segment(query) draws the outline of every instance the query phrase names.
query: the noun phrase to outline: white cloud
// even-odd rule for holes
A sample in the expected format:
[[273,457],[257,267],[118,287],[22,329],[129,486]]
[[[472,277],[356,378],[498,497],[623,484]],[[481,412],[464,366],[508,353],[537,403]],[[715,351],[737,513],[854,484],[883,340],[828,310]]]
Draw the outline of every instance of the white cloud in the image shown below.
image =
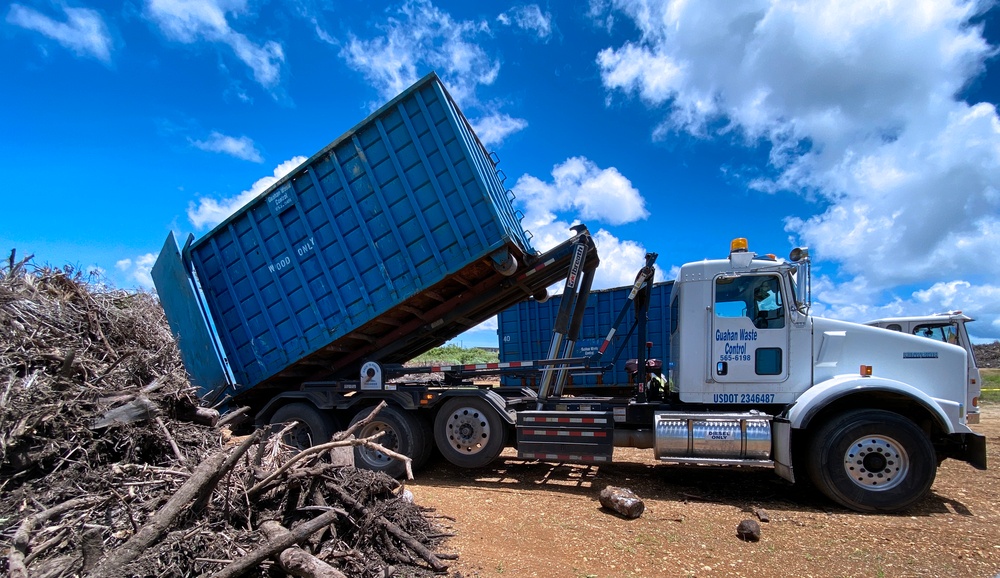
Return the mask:
[[284,61],[284,53],[281,45],[273,41],[267,41],[261,44],[255,43],[231,27],[226,14],[238,16],[246,14],[248,9],[246,0],[148,0],[147,13],[152,21],[157,24],[167,38],[181,43],[192,44],[202,41],[224,44],[233,50],[238,59],[251,69],[255,80],[265,88],[272,89],[277,87],[281,79],[281,68]]
[[552,169],[552,183],[546,183],[531,175],[524,175],[518,181],[513,190],[527,210],[538,213],[572,210],[585,222],[599,221],[612,225],[619,225],[647,218],[649,214],[645,207],[645,201],[637,189],[615,168],[600,169],[594,162],[582,157],[572,157]]
[[132,259],[126,258],[116,262],[116,268],[126,274],[128,279],[136,284],[136,286],[147,289],[153,289],[153,282],[151,276],[151,269],[156,260],[157,255],[153,253],[148,253]]
[[263,192],[306,160],[304,156],[297,156],[278,165],[270,176],[266,176],[254,182],[250,189],[244,191],[233,197],[222,199],[202,197],[190,203],[187,212],[188,218],[196,230],[200,230],[214,226],[223,221],[237,210]]
[[[591,232],[597,248],[601,264],[596,271],[593,289],[601,289],[625,286],[633,283],[638,272],[645,264],[646,249],[637,242],[621,239],[603,228]],[[559,219],[552,212],[532,211],[529,204],[519,203],[518,207],[525,213],[521,225],[532,234],[531,244],[535,249],[544,252],[569,239],[573,234],[571,227],[581,223],[579,219],[568,221]],[[661,268],[657,265],[656,282],[672,279],[666,276]],[[551,294],[560,293],[563,287],[561,282],[549,289]]]
[[497,113],[470,121],[473,126],[475,132],[485,146],[498,146],[509,136],[514,133],[524,130],[528,126],[528,122],[524,119],[514,118],[506,114]]
[[263,158],[251,138],[244,136],[238,138],[226,135],[213,131],[207,140],[203,141],[192,140],[191,144],[197,148],[206,151],[226,154],[240,159],[262,164]]
[[408,0],[383,23],[377,26],[384,35],[368,39],[363,39],[351,34],[341,50],[341,57],[354,69],[360,71],[379,92],[383,99],[390,99],[431,70],[437,71],[452,95],[461,104],[475,102],[476,86],[493,84],[499,72],[499,62],[490,58],[475,41],[476,36],[490,32],[486,21],[458,21],[436,7],[428,0]]
[[514,25],[523,30],[534,33],[539,39],[546,39],[552,34],[552,15],[548,12],[542,12],[539,6],[534,4],[516,7],[511,9],[498,15],[497,21],[506,26]]
[[1000,259],[982,259],[1000,243],[1000,123],[993,105],[981,104],[971,107],[956,103],[950,113],[936,123],[924,119],[921,126],[909,127],[893,142],[859,151],[839,166],[823,171],[810,170],[811,178],[820,183],[832,203],[826,211],[807,219],[789,218],[787,228],[818,249],[825,259],[838,260],[849,274],[866,274],[875,285],[883,287],[901,283],[939,280],[943,277],[977,275],[1000,275]]
[[498,316],[492,316],[479,324],[468,330],[469,332],[476,331],[487,332],[491,332],[495,335],[499,327],[498,322]]
[[959,310],[980,320],[968,326],[973,338],[979,341],[991,341],[1000,338],[1000,286],[987,284],[978,285],[962,280],[935,283],[927,288],[893,293],[884,299],[878,291],[874,291],[865,277],[856,278],[847,283],[838,283],[826,276],[814,278],[813,288],[814,304],[813,312],[817,315],[860,322],[886,317],[924,315]]
[[[595,223],[623,224],[646,218],[645,201],[629,180],[614,168],[601,169],[590,160],[575,156],[554,167],[552,171],[552,182],[544,182],[531,175],[522,175],[512,189],[515,195],[515,206],[525,214],[521,225],[533,235],[531,242],[536,249],[544,252],[567,240],[572,234],[569,228],[584,221],[589,226]],[[622,240],[604,228],[591,231],[601,260],[594,282],[594,289],[616,287],[633,283],[637,271],[645,264],[646,249],[634,241]],[[656,275],[659,280],[665,280],[661,271]]]
[[[812,247],[814,256],[838,264],[842,278],[860,278],[871,296],[891,295],[900,286],[942,287],[959,278],[970,284],[953,286],[974,296],[990,295],[989,280],[1000,274],[1000,259],[985,258],[1000,242],[1000,122],[993,104],[968,104],[955,98],[997,50],[982,39],[982,27],[970,22],[987,5],[967,0],[894,0],[845,2],[756,0],[742,3],[639,0],[614,0],[610,12],[627,15],[639,30],[635,38],[601,51],[596,57],[609,98],[628,93],[665,112],[653,135],[662,138],[677,130],[708,138],[739,135],[749,144],[769,144],[772,178],[749,183],[761,193],[788,189],[818,201],[819,214],[788,216],[785,228]],[[923,313],[946,308],[944,292],[931,291],[926,302],[911,296],[885,302],[864,301],[867,307],[923,306]],[[834,301],[830,309],[852,313]],[[608,6],[594,2],[592,8],[599,12]]]
[[18,4],[12,4],[6,18],[8,23],[37,32],[55,41],[80,56],[88,56],[109,64],[111,60],[112,41],[105,23],[99,12],[94,9],[62,7],[67,21],[61,22],[44,15],[34,9]]

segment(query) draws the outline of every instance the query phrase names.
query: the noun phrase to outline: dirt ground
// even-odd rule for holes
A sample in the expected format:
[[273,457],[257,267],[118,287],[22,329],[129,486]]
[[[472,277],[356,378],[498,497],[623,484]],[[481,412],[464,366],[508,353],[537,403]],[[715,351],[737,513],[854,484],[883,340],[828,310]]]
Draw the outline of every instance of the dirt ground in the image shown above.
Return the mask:
[[[1000,577],[1000,404],[986,405],[981,424],[974,428],[988,436],[989,471],[981,471],[949,459],[940,467],[929,497],[902,515],[863,515],[837,507],[807,486],[787,484],[768,469],[685,467],[657,465],[650,450],[616,449],[613,464],[604,466],[560,465],[519,460],[510,448],[488,470],[461,470],[439,459],[409,484],[418,504],[435,508],[455,535],[445,546],[461,556],[452,565],[452,576],[472,577],[521,576],[592,578],[684,576],[913,577]],[[639,519],[627,520],[600,508],[597,496],[606,485],[631,487],[645,502],[646,511]],[[754,518],[756,509],[763,509],[771,520],[762,524],[760,542],[742,542],[735,533],[740,521]]]

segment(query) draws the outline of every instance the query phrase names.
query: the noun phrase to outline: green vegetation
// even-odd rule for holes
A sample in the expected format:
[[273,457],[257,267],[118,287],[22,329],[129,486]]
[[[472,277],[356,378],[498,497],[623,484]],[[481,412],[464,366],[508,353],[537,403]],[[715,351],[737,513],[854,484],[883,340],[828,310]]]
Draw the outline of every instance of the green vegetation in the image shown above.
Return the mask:
[[982,380],[982,392],[980,398],[983,403],[1000,403],[1000,369],[980,369]]
[[428,363],[455,364],[472,364],[498,362],[498,353],[488,351],[478,348],[464,348],[454,345],[446,345],[431,350],[413,359],[411,363],[419,364]]

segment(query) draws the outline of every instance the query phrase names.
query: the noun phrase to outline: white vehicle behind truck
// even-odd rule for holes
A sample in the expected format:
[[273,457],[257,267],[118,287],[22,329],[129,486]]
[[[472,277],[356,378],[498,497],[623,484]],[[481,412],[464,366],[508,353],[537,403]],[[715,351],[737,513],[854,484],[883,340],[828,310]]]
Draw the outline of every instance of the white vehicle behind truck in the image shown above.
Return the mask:
[[967,423],[972,424],[979,424],[980,410],[978,403],[982,382],[973,345],[965,325],[975,320],[959,311],[950,311],[926,316],[889,317],[868,321],[863,324],[928,338],[962,347],[967,352],[967,360],[970,397],[968,407]]

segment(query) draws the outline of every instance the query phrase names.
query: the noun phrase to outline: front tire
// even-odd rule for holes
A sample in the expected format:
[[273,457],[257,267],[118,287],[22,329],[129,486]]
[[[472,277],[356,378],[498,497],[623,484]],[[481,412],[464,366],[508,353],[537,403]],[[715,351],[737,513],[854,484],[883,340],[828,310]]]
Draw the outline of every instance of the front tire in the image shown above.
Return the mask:
[[926,496],[935,478],[937,462],[934,449],[929,439],[916,424],[896,413],[880,410],[856,410],[836,416],[820,428],[812,438],[807,464],[808,474],[819,490],[832,500],[850,509],[865,512],[890,512],[905,509]]
[[[357,438],[366,438],[384,432],[375,442],[389,450],[411,457],[413,468],[419,468],[425,463],[432,450],[431,442],[426,432],[426,427],[421,424],[419,418],[411,413],[387,405],[373,419],[355,434]],[[405,473],[405,464],[377,450],[363,446],[355,446],[355,462],[357,467],[370,470],[383,472],[392,477],[402,477]],[[367,417],[373,409],[369,407],[358,412],[351,421],[351,426]]]
[[456,397],[444,402],[436,417],[434,427],[434,435],[437,446],[442,455],[451,463],[464,468],[477,468],[487,465],[495,459],[503,449],[506,439],[506,425],[495,409],[486,401],[477,397]]

